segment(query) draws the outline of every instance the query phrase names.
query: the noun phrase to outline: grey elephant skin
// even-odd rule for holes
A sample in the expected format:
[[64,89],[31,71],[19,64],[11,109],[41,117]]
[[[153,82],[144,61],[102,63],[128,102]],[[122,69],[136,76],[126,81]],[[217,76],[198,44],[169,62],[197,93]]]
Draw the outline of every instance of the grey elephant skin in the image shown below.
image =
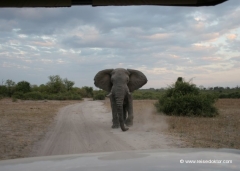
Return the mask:
[[116,128],[121,127],[122,131],[126,131],[129,129],[124,126],[125,123],[128,127],[133,125],[133,98],[131,93],[135,90],[139,89],[140,88],[147,83],[147,79],[145,75],[140,71],[132,69],[128,69],[118,68],[116,69],[107,69],[100,71],[96,74],[94,78],[94,82],[95,86],[108,92],[109,92],[108,96],[110,99],[112,111],[112,121],[113,123],[112,128]]

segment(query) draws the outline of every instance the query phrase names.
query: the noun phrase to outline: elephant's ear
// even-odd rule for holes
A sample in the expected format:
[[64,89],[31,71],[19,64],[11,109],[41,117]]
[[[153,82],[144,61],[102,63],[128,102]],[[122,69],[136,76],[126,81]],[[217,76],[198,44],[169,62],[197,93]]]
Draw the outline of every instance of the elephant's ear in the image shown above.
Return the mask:
[[132,92],[135,90],[140,88],[147,83],[147,79],[145,75],[141,72],[137,70],[129,69],[126,70],[130,73],[129,78],[129,84],[128,82],[129,91]]
[[111,72],[114,70],[112,69],[107,69],[100,71],[96,74],[94,78],[94,82],[95,86],[108,92],[112,91],[111,90],[112,85],[111,80]]

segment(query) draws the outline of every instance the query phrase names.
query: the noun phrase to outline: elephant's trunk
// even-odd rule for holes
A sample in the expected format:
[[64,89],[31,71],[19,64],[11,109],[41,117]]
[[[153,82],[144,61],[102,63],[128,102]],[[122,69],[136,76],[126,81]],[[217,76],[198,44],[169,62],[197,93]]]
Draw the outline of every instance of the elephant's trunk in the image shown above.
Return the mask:
[[123,117],[123,101],[117,101],[117,111],[119,119],[119,123],[122,130],[122,131],[126,131],[129,129],[125,127]]
[[126,131],[129,129],[127,128],[126,128],[124,124],[123,113],[123,103],[126,93],[130,92],[129,91],[127,87],[125,88],[124,88],[120,86],[116,86],[118,87],[113,87],[114,96],[115,96],[117,110],[119,121],[120,126],[122,130],[122,131]]

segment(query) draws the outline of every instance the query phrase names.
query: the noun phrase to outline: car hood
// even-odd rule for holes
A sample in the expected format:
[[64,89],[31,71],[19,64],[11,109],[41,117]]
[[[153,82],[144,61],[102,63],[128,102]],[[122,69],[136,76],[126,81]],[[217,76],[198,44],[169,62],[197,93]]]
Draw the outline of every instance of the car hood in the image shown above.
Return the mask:
[[168,171],[175,170],[181,171],[204,170],[234,170],[239,171],[240,165],[240,150],[230,149],[193,149],[185,148],[183,149],[174,149],[135,151],[114,152],[102,153],[98,153],[78,154],[70,155],[50,156],[26,158],[17,159],[5,160],[0,161],[0,171],[32,171],[30,170],[39,171],[45,170],[50,171],[96,171],[94,170],[103,171],[118,171],[122,170],[127,171],[147,171],[145,170],[154,171],[164,170]]

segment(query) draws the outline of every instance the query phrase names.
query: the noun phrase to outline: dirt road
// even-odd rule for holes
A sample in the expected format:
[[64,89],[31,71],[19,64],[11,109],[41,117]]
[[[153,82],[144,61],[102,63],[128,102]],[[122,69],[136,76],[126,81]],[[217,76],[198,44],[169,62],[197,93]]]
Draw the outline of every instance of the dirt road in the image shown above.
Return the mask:
[[106,108],[102,101],[93,101],[85,99],[84,102],[67,106],[60,110],[56,118],[55,122],[49,130],[44,139],[36,145],[32,156],[39,156],[54,155],[99,152],[134,150],[139,150],[159,148],[172,148],[181,146],[181,142],[175,138],[165,135],[161,131],[161,129],[165,129],[167,126],[165,122],[160,120],[152,119],[148,122],[151,112],[147,109],[144,111],[140,110],[148,114],[143,115],[135,115],[134,124],[127,132],[122,132],[121,129],[111,129],[111,119],[112,119],[110,110]]

